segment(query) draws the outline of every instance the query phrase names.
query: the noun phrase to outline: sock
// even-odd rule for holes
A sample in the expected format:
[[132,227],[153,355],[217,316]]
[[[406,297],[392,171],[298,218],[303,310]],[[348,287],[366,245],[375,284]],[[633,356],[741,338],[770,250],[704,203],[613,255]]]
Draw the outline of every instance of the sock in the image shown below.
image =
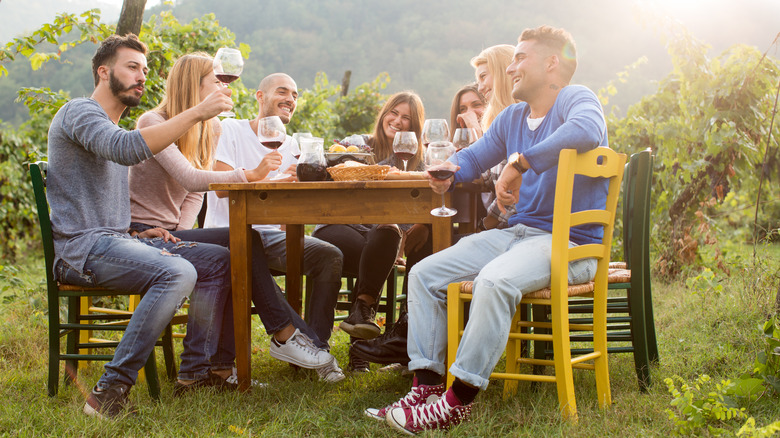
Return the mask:
[[[453,383],[448,394],[452,392],[455,397],[456,397],[459,404],[466,405],[470,404],[474,399],[479,392],[479,388],[474,388],[466,384],[460,380],[456,378]],[[452,401],[450,400],[448,395],[448,402],[452,405]]]
[[442,383],[442,376],[438,374],[433,371],[425,369],[415,370],[415,377],[417,381],[420,385],[433,386],[438,385]]

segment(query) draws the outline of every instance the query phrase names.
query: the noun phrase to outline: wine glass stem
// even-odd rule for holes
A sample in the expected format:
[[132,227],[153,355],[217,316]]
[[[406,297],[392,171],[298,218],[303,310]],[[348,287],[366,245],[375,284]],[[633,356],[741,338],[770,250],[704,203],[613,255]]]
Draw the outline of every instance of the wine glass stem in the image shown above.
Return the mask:
[[445,210],[446,208],[445,200],[445,196],[442,192],[441,196],[442,198],[442,210]]
[[407,164],[408,160],[403,160],[404,166],[404,172],[408,171],[407,170]]

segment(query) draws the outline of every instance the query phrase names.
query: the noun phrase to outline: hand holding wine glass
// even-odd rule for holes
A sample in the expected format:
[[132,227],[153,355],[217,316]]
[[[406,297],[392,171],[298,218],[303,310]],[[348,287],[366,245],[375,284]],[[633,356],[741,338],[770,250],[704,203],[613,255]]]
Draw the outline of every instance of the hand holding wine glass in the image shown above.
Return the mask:
[[257,134],[261,144],[267,148],[274,150],[278,149],[284,142],[286,138],[286,131],[285,126],[279,116],[271,116],[260,119],[258,122]]
[[[425,156],[425,167],[432,180],[445,181],[450,179],[458,169],[457,162],[457,155],[455,155],[455,146],[451,143],[447,141],[442,141],[438,142],[433,142],[428,145]],[[446,207],[444,193],[442,193],[442,206],[431,211],[431,215],[442,217],[449,217],[456,214],[457,210]]]
[[456,151],[466,148],[477,140],[477,134],[475,128],[457,128],[453,134],[452,143],[456,147]]
[[403,171],[407,171],[407,163],[417,152],[419,146],[417,138],[414,132],[408,131],[400,131],[395,133],[393,144],[393,149],[395,156],[403,161],[404,167]]
[[[243,58],[239,50],[223,47],[218,50],[213,60],[213,70],[216,77],[226,86],[230,83],[238,79],[243,69]],[[224,112],[219,115],[222,117],[235,117],[235,114],[231,112]]]
[[430,143],[434,142],[449,141],[449,128],[446,119],[427,119],[424,123],[422,134],[422,144],[427,147]]

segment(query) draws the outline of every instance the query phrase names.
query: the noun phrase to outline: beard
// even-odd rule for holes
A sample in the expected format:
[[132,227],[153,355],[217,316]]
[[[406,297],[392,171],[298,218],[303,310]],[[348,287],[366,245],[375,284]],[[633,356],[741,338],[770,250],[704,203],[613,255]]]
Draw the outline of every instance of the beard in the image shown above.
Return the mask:
[[114,76],[113,71],[109,71],[109,85],[113,95],[123,104],[128,107],[137,107],[140,103],[140,95],[138,98],[133,94],[123,94],[123,92],[133,90],[139,85],[143,86],[143,83],[135,83],[128,87],[123,84]]

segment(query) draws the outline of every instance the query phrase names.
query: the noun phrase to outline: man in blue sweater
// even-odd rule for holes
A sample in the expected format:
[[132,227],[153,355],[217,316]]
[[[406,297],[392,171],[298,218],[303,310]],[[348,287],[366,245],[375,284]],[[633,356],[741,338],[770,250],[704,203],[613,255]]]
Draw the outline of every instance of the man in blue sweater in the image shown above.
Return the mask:
[[124,37],[112,35],[100,45],[92,60],[95,88],[91,97],[74,99],[65,104],[53,118],[48,135],[49,164],[47,182],[55,249],[55,277],[63,283],[137,292],[144,295],[129,322],[112,360],[105,365],[105,371],[89,395],[83,411],[90,415],[112,418],[128,408],[128,394],[161,333],[185,298],[190,297],[188,331],[184,343],[179,378],[195,386],[223,385],[223,381],[210,372],[209,359],[215,352],[220,332],[222,308],[228,297],[230,282],[228,249],[216,245],[183,243],[163,229],[155,228],[133,236],[129,235],[130,211],[127,167],[152,157],[172,143],[193,125],[232,108],[229,89],[225,88],[211,94],[198,105],[160,124],[139,130],[128,131],[116,126],[125,108],[138,105],[143,94],[147,69],[146,46],[132,34]]
[[[507,72],[513,83],[513,97],[522,102],[510,106],[499,115],[482,138],[457,154],[459,169],[452,180],[442,181],[431,179],[430,184],[437,193],[443,193],[454,183],[472,180],[504,159],[508,162],[496,183],[498,201],[504,205],[515,205],[516,213],[509,218],[509,228],[488,230],[462,239],[455,245],[423,260],[409,272],[409,369],[415,372],[413,387],[405,397],[385,408],[365,410],[367,415],[385,420],[396,429],[412,434],[429,429],[445,429],[469,418],[471,403],[479,391],[487,388],[490,374],[504,351],[512,318],[523,294],[549,286],[552,219],[559,152],[566,147],[583,151],[608,144],[606,125],[601,106],[595,94],[585,87],[569,84],[576,68],[576,50],[570,34],[564,30],[543,26],[522,32]],[[474,280],[473,299],[468,323],[450,371],[456,378],[452,387],[445,392],[443,383],[447,345],[446,289],[449,283]],[[573,211],[577,211],[604,204],[607,190],[606,181],[588,179],[575,187]],[[595,273],[597,261],[585,258],[569,265],[569,282],[575,284],[590,281]],[[596,241],[604,233],[601,227],[573,228],[571,244],[584,244]]]

